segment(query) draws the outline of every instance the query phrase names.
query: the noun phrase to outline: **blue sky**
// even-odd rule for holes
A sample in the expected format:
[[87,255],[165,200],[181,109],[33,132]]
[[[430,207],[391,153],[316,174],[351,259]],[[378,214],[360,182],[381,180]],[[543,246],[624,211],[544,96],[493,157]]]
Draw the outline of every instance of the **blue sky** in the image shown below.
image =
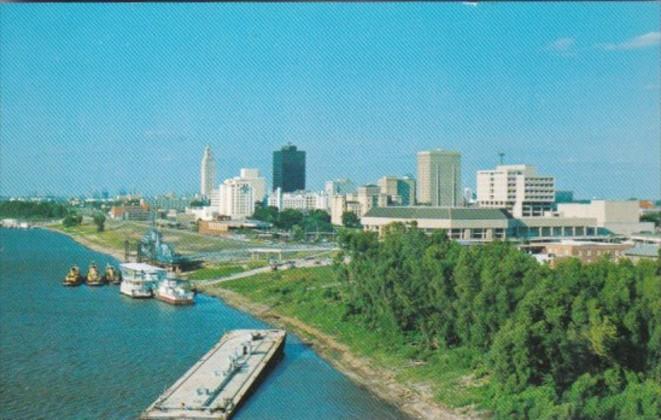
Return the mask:
[[400,4],[83,4],[51,5],[5,4],[0,6],[0,195],[31,193],[78,194],[106,188],[112,193],[121,188],[145,192],[195,192],[199,187],[199,165],[204,146],[210,143],[217,158],[220,179],[237,175],[240,167],[258,167],[270,180],[272,151],[289,141],[307,151],[308,187],[318,189],[326,179],[349,177],[359,183],[373,182],[382,175],[415,174],[415,152],[432,147],[461,151],[464,185],[474,187],[476,170],[494,167],[502,150],[508,163],[529,163],[556,177],[558,188],[574,190],[577,197],[661,197],[661,133],[660,40],[661,3],[591,3]]

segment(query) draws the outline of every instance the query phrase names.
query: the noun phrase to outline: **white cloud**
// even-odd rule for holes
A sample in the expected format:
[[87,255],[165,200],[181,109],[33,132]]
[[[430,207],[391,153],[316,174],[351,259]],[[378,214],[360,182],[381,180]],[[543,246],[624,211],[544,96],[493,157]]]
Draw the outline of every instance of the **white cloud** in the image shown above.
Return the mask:
[[661,43],[661,32],[651,32],[617,43],[609,43],[597,44],[597,47],[606,50],[629,50],[638,49],[660,45]]
[[546,45],[545,50],[557,55],[566,57],[570,57],[575,56],[576,52],[575,48],[576,44],[575,39],[570,37],[563,37],[555,40]]
[[575,45],[575,40],[569,37],[565,37],[557,39],[549,44],[547,45],[548,49],[555,51],[562,52],[566,52],[572,49]]

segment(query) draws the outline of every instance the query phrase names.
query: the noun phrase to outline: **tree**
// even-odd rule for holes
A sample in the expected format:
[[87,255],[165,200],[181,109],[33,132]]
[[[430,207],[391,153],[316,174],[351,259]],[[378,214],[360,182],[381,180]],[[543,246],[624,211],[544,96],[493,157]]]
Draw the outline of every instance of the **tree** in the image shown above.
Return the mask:
[[298,225],[303,221],[304,217],[303,213],[297,210],[293,209],[286,209],[281,212],[280,211],[276,226],[287,231],[291,230],[294,225]]
[[104,214],[100,212],[98,212],[93,215],[93,221],[97,228],[97,232],[102,232],[104,231],[106,218]]
[[301,241],[304,239],[304,235],[305,233],[302,227],[298,225],[294,225],[291,230],[293,240],[297,241]]
[[278,208],[273,206],[267,207],[256,207],[253,215],[252,216],[253,219],[261,221],[268,223],[276,224],[279,218],[279,212]]
[[346,211],[342,215],[342,223],[344,227],[351,228],[361,228],[362,226],[358,217],[355,213]]
[[64,227],[71,227],[79,225],[82,223],[82,216],[74,212],[69,212],[64,218],[62,223]]
[[202,207],[207,206],[209,205],[209,201],[204,199],[194,199],[189,203],[190,207]]
[[644,214],[640,217],[640,221],[643,222],[650,222],[654,223],[655,227],[657,227],[661,226],[661,212],[653,212],[655,213],[650,213]]

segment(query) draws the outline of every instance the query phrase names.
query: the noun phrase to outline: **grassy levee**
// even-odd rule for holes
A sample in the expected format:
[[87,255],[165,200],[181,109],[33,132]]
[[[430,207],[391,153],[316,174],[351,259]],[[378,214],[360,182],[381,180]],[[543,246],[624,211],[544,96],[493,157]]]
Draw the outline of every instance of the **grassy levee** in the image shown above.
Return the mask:
[[476,414],[476,409],[481,409],[488,386],[486,377],[478,379],[474,365],[482,356],[462,348],[443,351],[438,350],[425,355],[418,354],[412,346],[406,344],[404,337],[370,328],[358,318],[345,316],[345,306],[339,296],[342,285],[337,283],[331,267],[316,267],[279,272],[271,272],[220,284],[213,287],[237,293],[256,303],[268,306],[272,314],[294,318],[331,336],[339,343],[349,348],[351,353],[368,359],[398,382],[418,391],[422,390],[432,394],[435,401],[460,413]]
[[197,270],[191,272],[185,277],[189,280],[208,280],[223,277],[266,266],[269,262],[261,260],[256,260],[254,261],[248,261],[244,263],[236,263],[238,262],[210,264]]
[[[65,227],[60,223],[48,224],[49,228],[60,231],[69,235],[76,239],[82,239],[93,245],[111,250],[117,253],[124,253],[124,240],[129,239],[135,248],[134,242],[141,239],[149,227],[149,223],[143,223],[124,221],[107,221],[103,232],[97,232],[94,223],[84,223],[80,225],[71,227]],[[194,254],[200,252],[248,248],[250,244],[235,240],[201,235],[197,233],[183,230],[160,228],[165,240],[175,246],[176,251],[185,254]]]

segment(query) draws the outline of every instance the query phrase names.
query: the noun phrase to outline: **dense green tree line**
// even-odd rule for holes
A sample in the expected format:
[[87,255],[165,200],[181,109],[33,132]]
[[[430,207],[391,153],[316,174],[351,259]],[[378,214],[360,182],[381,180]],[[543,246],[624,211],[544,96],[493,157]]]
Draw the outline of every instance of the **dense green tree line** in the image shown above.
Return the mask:
[[306,232],[331,232],[334,230],[332,225],[330,216],[326,211],[320,210],[312,210],[306,213],[293,209],[286,209],[280,212],[277,207],[257,207],[252,217],[253,219],[262,221],[273,224],[276,228],[288,231],[292,231],[299,236]]
[[0,217],[9,218],[32,219],[54,219],[63,218],[67,213],[67,208],[64,204],[42,201],[44,202],[22,201],[0,201]]
[[484,355],[480,363],[490,380],[489,406],[499,417],[604,418],[660,417],[661,410],[661,265],[648,261],[637,263],[604,259],[590,265],[569,259],[553,269],[538,264],[535,260],[508,243],[498,242],[478,246],[464,247],[448,239],[444,233],[427,235],[414,227],[392,224],[381,241],[373,233],[344,231],[339,237],[343,253],[339,258],[350,257],[350,264],[336,264],[337,276],[345,285],[342,296],[348,307],[347,316],[359,317],[371,327],[401,334],[422,354],[450,347],[467,347]]

